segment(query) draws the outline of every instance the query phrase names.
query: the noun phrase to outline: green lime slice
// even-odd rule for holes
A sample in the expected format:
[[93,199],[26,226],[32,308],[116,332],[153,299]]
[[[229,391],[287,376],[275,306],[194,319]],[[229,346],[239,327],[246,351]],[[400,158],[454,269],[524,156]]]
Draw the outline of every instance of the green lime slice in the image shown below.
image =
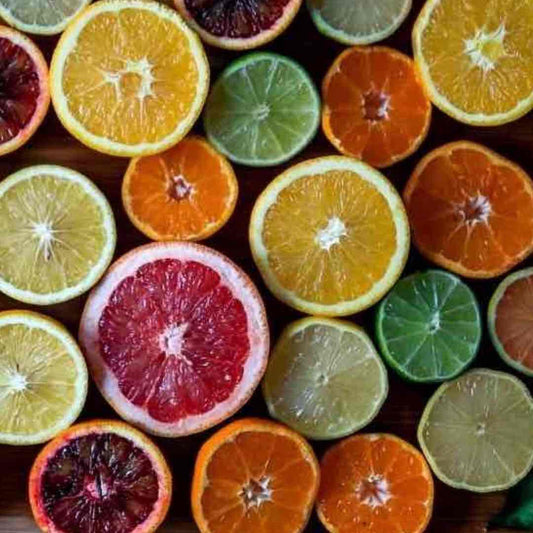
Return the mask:
[[437,477],[445,483],[453,487],[478,492],[489,492],[508,489],[525,477],[533,465],[533,400],[526,386],[512,375],[487,369],[475,369],[464,374],[455,380],[442,384],[427,404],[418,427],[418,438],[424,453]]
[[329,37],[347,45],[368,44],[380,41],[388,37],[396,31],[409,14],[412,4],[412,0],[307,0],[307,4],[313,20],[319,31]]
[[387,396],[388,390],[387,372],[370,339],[364,331],[351,323],[332,319],[310,317],[292,323],[285,329],[273,350],[263,384],[264,396],[271,415],[309,438],[318,439],[332,439],[348,435],[367,425],[378,413]]
[[285,162],[303,149],[315,135],[320,121],[320,99],[317,91],[309,76],[301,66],[286,57],[270,53],[252,53],[235,61],[223,72],[214,85],[207,101],[204,116],[204,125],[208,140],[233,162],[251,166],[270,166]]
[[457,277],[444,271],[431,270],[426,272],[414,274],[399,281],[379,306],[376,318],[376,334],[379,348],[386,361],[404,379],[415,382],[438,382],[453,378],[465,370],[476,356],[480,342],[482,329],[479,308],[475,297],[471,290]]

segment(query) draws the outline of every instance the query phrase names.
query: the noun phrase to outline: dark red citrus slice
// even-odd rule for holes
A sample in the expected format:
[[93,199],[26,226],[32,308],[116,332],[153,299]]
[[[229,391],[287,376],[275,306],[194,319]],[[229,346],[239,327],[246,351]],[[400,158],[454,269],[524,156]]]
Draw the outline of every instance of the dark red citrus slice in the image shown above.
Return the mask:
[[235,412],[245,403],[257,386],[265,370],[269,346],[269,334],[264,307],[258,292],[248,277],[226,257],[206,247],[187,243],[170,242],[147,245],[134,250],[115,263],[88,299],[80,325],[80,342],[85,352],[91,372],[103,395],[122,417],[151,433],[166,436],[178,436],[194,433],[215,425]]
[[32,41],[21,33],[4,26],[0,26],[0,155],[10,153],[24,144],[35,132],[44,119],[50,103],[50,95],[48,85],[48,68],[42,53]]
[[177,8],[194,30],[198,32],[203,40],[209,44],[223,48],[241,50],[254,48],[264,44],[274,39],[284,31],[293,19],[301,6],[302,0],[174,0]]
[[37,458],[30,473],[29,496],[34,517],[41,530],[51,533],[146,533],[155,531],[165,517],[170,503],[172,484],[171,473],[164,458],[156,446],[139,431],[122,422],[96,420],[73,426],[58,436],[43,449]]

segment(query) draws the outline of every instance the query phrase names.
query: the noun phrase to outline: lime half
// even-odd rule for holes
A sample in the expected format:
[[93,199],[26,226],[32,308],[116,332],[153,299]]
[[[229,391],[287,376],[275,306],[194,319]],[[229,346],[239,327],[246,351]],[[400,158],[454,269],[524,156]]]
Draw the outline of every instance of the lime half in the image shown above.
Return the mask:
[[477,302],[473,293],[458,277],[443,271],[431,270],[424,273],[417,273],[400,280],[379,306],[376,321],[376,333],[379,347],[383,356],[393,369],[402,377],[408,380],[418,382],[436,382],[446,380],[457,376],[472,362],[478,351],[482,330],[480,314]]
[[320,123],[320,100],[317,90],[305,70],[291,59],[271,53],[252,53],[233,62],[222,74],[213,86],[207,102],[204,117],[204,125],[209,140],[232,161],[251,166],[272,166],[286,161],[302,150],[314,136]]
[[306,436],[315,439],[332,439],[350,434],[367,425],[377,414],[385,400],[388,392],[388,380],[386,370],[370,339],[362,329],[350,323],[338,320],[310,317],[291,323],[282,334],[273,351],[265,376],[263,390],[266,402],[271,415]]
[[487,492],[507,489],[514,485],[526,475],[533,465],[533,400],[526,386],[519,380],[510,374],[484,369],[475,369],[450,382],[442,384],[430,400],[423,413],[418,430],[418,438],[425,455],[438,478],[449,486],[478,492]]

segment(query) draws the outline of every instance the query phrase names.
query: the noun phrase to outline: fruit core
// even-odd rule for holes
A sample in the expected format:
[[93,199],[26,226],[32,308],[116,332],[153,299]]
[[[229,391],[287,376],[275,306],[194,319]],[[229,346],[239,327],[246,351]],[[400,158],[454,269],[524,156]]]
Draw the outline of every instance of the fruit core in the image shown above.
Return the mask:
[[155,79],[153,73],[153,66],[146,57],[136,61],[128,60],[124,68],[119,71],[107,71],[103,73],[104,82],[113,86],[116,98],[119,102],[124,99],[136,98],[142,102],[148,97],[154,95],[153,86]]
[[482,422],[481,422],[477,424],[476,429],[476,434],[477,436],[481,436],[485,435],[486,431],[486,423]]
[[438,311],[434,312],[430,319],[428,329],[429,329],[429,333],[433,334],[437,332],[440,328],[441,324],[440,323],[440,314]]
[[319,247],[328,252],[332,246],[340,243],[341,238],[347,235],[347,229],[344,223],[340,218],[333,216],[328,221],[327,225],[317,232],[315,240]]
[[467,199],[462,205],[457,206],[457,211],[462,221],[469,225],[473,225],[479,223],[486,223],[492,211],[490,201],[484,196],[478,193],[478,195]]
[[251,479],[249,481],[242,489],[240,495],[247,510],[256,507],[260,507],[265,502],[271,501],[272,497],[272,490],[270,487],[271,479],[267,476],[262,476],[259,480]]
[[363,95],[363,115],[365,119],[374,122],[378,122],[387,118],[390,105],[390,97],[386,94],[380,91],[372,90]]
[[11,374],[9,379],[9,383],[11,391],[16,392],[21,392],[27,389],[28,385],[27,377],[17,371],[16,371]]
[[391,497],[387,480],[383,476],[376,474],[372,474],[367,478],[362,480],[356,490],[358,496],[361,502],[372,508],[380,507],[386,504]]
[[32,224],[33,235],[38,241],[38,250],[42,255],[45,261],[49,261],[51,259],[53,251],[52,250],[52,246],[55,239],[54,235],[54,231],[50,222],[36,222]]
[[171,177],[170,182],[168,189],[168,193],[170,197],[174,200],[178,201],[183,200],[189,198],[193,194],[194,190],[193,186],[182,175],[179,175]]
[[492,32],[488,33],[482,30],[478,30],[472,38],[465,40],[465,52],[469,57],[472,63],[477,67],[481,68],[484,72],[488,72],[494,69],[501,58],[506,55],[504,43],[507,32],[503,24]]

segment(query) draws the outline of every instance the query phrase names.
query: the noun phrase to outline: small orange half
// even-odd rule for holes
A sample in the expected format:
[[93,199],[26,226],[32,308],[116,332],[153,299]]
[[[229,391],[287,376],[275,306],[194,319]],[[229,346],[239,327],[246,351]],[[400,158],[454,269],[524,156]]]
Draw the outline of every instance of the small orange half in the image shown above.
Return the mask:
[[170,149],[160,154],[132,159],[123,180],[122,195],[124,207],[132,223],[149,238],[159,241],[178,240],[202,240],[212,235],[226,223],[234,211],[238,195],[238,183],[232,167],[225,157],[218,152],[203,138],[195,136],[189,136]]

